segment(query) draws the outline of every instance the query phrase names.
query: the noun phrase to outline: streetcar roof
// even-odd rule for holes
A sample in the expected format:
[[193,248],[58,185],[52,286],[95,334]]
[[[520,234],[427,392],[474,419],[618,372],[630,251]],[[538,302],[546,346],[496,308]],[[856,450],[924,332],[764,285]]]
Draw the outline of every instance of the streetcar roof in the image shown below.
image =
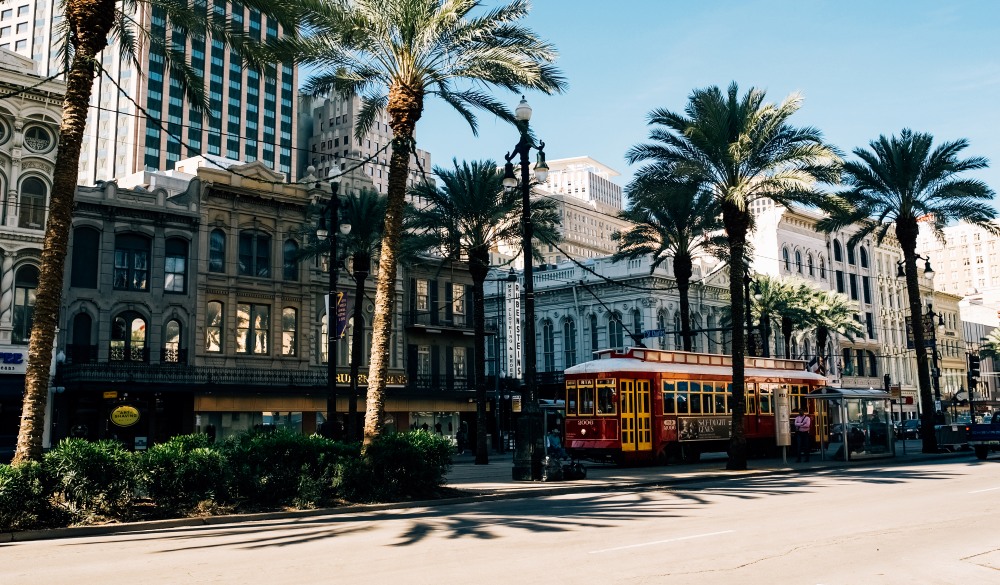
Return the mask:
[[[731,376],[733,370],[728,366],[718,366],[699,364],[671,363],[649,362],[632,358],[607,358],[585,362],[565,369],[565,375],[607,373],[619,371],[624,372],[634,372],[696,374]],[[745,376],[750,377],[771,377],[782,376],[805,380],[826,381],[825,376],[804,370],[756,368],[745,368]]]

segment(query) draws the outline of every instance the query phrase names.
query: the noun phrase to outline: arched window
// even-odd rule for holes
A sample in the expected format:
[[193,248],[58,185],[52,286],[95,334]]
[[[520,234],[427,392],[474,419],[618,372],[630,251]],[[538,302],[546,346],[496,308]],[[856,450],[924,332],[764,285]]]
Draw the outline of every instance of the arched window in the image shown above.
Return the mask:
[[150,241],[145,237],[134,234],[122,234],[115,237],[114,288],[120,290],[137,290],[146,291],[149,287],[149,265]]
[[225,273],[226,239],[226,233],[221,229],[216,229],[211,232],[209,240],[209,264],[208,269],[210,272]]
[[869,268],[869,261],[868,254],[864,246],[859,246],[859,254],[860,266],[863,268]]
[[620,350],[624,349],[623,329],[620,314],[616,312],[609,315],[608,322],[608,344],[609,348]]
[[590,332],[591,346],[592,352],[597,352],[600,348],[598,334],[598,320],[596,314],[590,314]]
[[783,247],[782,250],[782,258],[785,271],[790,271],[790,258],[788,249]]
[[73,230],[72,254],[71,265],[71,287],[78,288],[95,289],[98,285],[98,272],[100,248],[100,231],[89,227],[78,227]]
[[814,262],[813,258],[811,254],[807,254],[807,270],[810,277],[814,276]]
[[179,321],[175,319],[167,322],[164,331],[164,337],[162,358],[162,362],[167,363],[181,363],[181,325]]
[[111,331],[110,360],[117,361],[146,362],[146,345],[147,323],[139,314],[130,311],[120,314],[113,319]]
[[293,356],[297,355],[297,311],[295,308],[287,307],[282,310],[282,348],[281,353],[285,356]]
[[839,262],[843,262],[843,253],[841,245],[838,239],[833,239],[833,246],[834,260]]
[[[693,332],[691,340],[692,351],[697,352],[702,352],[701,341],[701,335]],[[696,315],[692,317],[692,329],[697,330],[701,329],[701,319],[700,315]]]
[[72,324],[72,344],[68,344],[67,349],[67,359],[68,363],[86,363],[94,361],[97,359],[95,348],[92,343],[92,317],[86,312],[80,312],[74,316]]
[[795,257],[796,271],[801,274],[803,269],[802,257],[801,252],[797,250],[795,253]]
[[825,261],[823,257],[819,257],[819,264],[820,278],[822,279],[826,279],[826,268]]
[[657,327],[660,333],[659,337],[657,339],[659,349],[663,350],[667,349],[667,338],[663,333],[666,329],[665,315],[663,311],[659,311],[657,315]]
[[165,262],[165,272],[164,291],[170,293],[182,293],[186,292],[186,270],[188,254],[188,242],[179,238],[171,238],[166,240],[165,251],[166,255]]
[[716,320],[714,315],[709,315],[706,319],[706,328],[708,331],[706,335],[707,342],[705,349],[705,353],[717,353],[717,332],[713,331],[716,327]]
[[848,243],[846,247],[847,251],[847,257],[849,265],[855,265],[856,261],[855,256],[855,248]]
[[206,304],[206,312],[205,329],[206,333],[205,344],[205,352],[217,353],[222,352],[223,348],[222,344],[223,338],[223,326],[224,322],[223,305],[221,302],[211,301]]
[[563,323],[563,337],[564,367],[569,367],[577,363],[576,348],[576,327],[574,319],[567,317]]
[[38,269],[31,265],[26,265],[19,268],[16,272],[14,282],[15,287],[13,321],[12,343],[20,345],[27,345],[30,339],[39,273]]
[[294,240],[288,240],[284,242],[283,251],[283,280],[290,282],[297,282],[299,279],[299,246]]
[[680,314],[678,311],[674,316],[673,322],[674,336],[674,345],[673,349],[678,350],[683,350],[684,347],[681,334],[681,319]]
[[328,316],[324,313],[321,319],[320,335],[317,340],[319,347],[320,363],[328,363],[329,357],[329,339]]
[[631,345],[637,345],[641,342],[643,333],[643,325],[641,313],[639,310],[632,310],[632,330],[633,340]]
[[236,330],[235,351],[239,354],[266,355],[270,353],[270,305],[251,303],[237,303],[236,308]]
[[245,230],[239,233],[239,275],[267,278],[271,277],[271,262],[270,253],[271,237],[267,233],[257,230]]
[[18,227],[32,229],[44,229],[45,220],[47,186],[42,180],[36,177],[28,177],[21,182],[19,204]]
[[551,319],[544,319],[542,322],[541,333],[542,331],[542,372],[552,372],[555,368],[554,353],[555,355],[554,342],[554,327]]

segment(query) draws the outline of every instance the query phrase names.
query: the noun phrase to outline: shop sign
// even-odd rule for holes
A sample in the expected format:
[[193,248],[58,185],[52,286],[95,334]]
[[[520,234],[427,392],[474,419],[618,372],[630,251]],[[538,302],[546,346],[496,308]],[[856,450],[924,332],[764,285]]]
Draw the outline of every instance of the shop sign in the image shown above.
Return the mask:
[[117,391],[104,391],[102,395],[104,399],[115,399],[119,396],[118,395]]
[[505,287],[505,315],[506,347],[506,369],[504,373],[506,377],[518,379],[522,377],[522,361],[521,300],[519,292],[519,286],[517,282],[506,282]]
[[515,413],[520,413],[522,410],[522,403],[520,395],[513,395],[512,398],[511,411]]
[[110,421],[114,424],[121,427],[128,427],[137,423],[140,417],[140,413],[134,406],[122,405],[113,409],[110,415]]
[[13,373],[22,374],[26,373],[26,367],[27,365],[24,352],[0,352],[0,373]]
[[731,438],[731,417],[678,417],[678,441],[706,440],[726,440]]

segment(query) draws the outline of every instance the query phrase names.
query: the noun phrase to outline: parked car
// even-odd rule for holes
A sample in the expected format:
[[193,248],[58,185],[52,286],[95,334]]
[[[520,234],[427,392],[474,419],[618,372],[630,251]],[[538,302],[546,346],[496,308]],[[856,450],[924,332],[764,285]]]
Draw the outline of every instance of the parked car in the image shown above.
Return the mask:
[[908,439],[920,439],[920,427],[921,421],[918,419],[907,419],[898,426],[896,430],[897,438]]

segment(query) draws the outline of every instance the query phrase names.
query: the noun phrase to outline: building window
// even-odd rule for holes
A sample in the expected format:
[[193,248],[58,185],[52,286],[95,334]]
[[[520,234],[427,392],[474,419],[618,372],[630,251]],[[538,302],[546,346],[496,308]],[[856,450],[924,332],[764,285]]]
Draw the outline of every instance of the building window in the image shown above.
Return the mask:
[[34,125],[24,130],[24,145],[31,151],[42,153],[48,152],[52,148],[53,144],[52,137],[48,130],[38,125]]
[[297,355],[297,309],[287,307],[282,310],[282,349],[281,351],[283,356],[293,356]]
[[209,264],[208,269],[210,272],[225,273],[225,264],[226,236],[224,231],[220,229],[216,229],[211,232],[209,240]]
[[417,349],[417,361],[416,368],[418,379],[423,380],[423,385],[428,385],[431,374],[431,357],[430,346],[426,345],[420,345]]
[[416,311],[423,312],[429,311],[429,281],[425,279],[416,279],[415,306]]
[[839,293],[844,293],[846,289],[844,275],[843,271],[837,270],[835,275],[837,291]]
[[790,261],[789,252],[787,248],[782,248],[782,258],[785,271],[790,271]]
[[547,372],[554,371],[555,367],[554,358],[554,328],[551,320],[546,319],[542,321],[542,326],[541,330],[542,334],[542,371]]
[[100,239],[100,232],[94,229],[86,227],[77,227],[73,232],[72,256],[71,265],[71,287],[75,288],[96,289],[98,282],[98,274]]
[[590,329],[591,349],[593,353],[599,350],[598,327],[597,318],[595,314],[591,314],[590,319]]
[[35,177],[28,177],[21,182],[19,205],[18,227],[30,229],[44,229],[45,220],[47,187],[43,181]]
[[608,325],[609,348],[616,349],[620,351],[624,349],[623,326],[622,328],[621,316],[616,312],[609,316]]
[[633,344],[636,345],[641,341],[643,333],[643,325],[641,313],[638,309],[632,312]]
[[846,247],[847,249],[847,260],[850,265],[856,265],[855,252],[855,248],[848,243]]
[[133,312],[126,312],[114,318],[112,325],[110,353],[109,360],[117,361],[146,362],[146,340],[147,324],[141,316]]
[[833,242],[834,260],[838,262],[843,262],[843,253],[841,245],[839,241],[835,239]]
[[795,257],[796,271],[801,274],[803,269],[802,257],[800,251],[795,251]]
[[869,268],[869,261],[867,251],[862,245],[859,249],[859,253],[860,265],[863,268]]
[[826,278],[826,271],[825,260],[821,257],[820,256],[819,262],[820,278],[825,280]]
[[850,298],[853,300],[859,300],[859,294],[857,278],[856,274],[848,274],[850,289]]
[[236,353],[259,355],[267,355],[269,351],[270,309],[269,305],[263,305],[244,303],[238,303],[237,307],[236,324]]
[[149,240],[141,236],[130,234],[116,235],[115,246],[114,275],[114,288],[120,290],[149,290],[149,255],[150,245]]
[[452,315],[454,326],[465,326],[466,320],[466,311],[465,292],[466,288],[464,284],[452,283]]
[[205,324],[206,336],[205,348],[206,352],[215,353],[222,352],[223,310],[222,302],[212,301],[207,303],[206,308],[206,319]]
[[270,251],[271,237],[266,233],[256,230],[244,230],[239,235],[239,275],[267,278],[271,276],[271,266]]
[[186,292],[186,268],[188,252],[188,244],[185,240],[177,238],[171,238],[166,241],[165,250],[166,255],[165,262],[165,270],[164,291],[172,293],[182,293]]
[[283,249],[283,280],[290,282],[297,282],[299,279],[299,270],[298,265],[299,247],[295,241],[291,240],[287,240],[284,244]]
[[456,346],[452,348],[453,354],[453,370],[455,381],[464,381],[467,377],[467,353],[465,347]]
[[569,367],[576,364],[577,360],[576,351],[576,330],[575,321],[571,318],[567,318],[563,324],[563,340],[564,362],[564,367]]
[[180,363],[180,357],[181,324],[176,320],[171,320],[166,324],[164,332],[164,341],[162,361],[168,363]]
[[12,343],[19,345],[25,345],[29,343],[33,321],[33,313],[36,299],[39,271],[35,266],[25,265],[17,270],[14,281],[15,288],[13,320]]
[[807,256],[807,272],[810,277],[814,276],[814,266],[813,257],[809,253]]

